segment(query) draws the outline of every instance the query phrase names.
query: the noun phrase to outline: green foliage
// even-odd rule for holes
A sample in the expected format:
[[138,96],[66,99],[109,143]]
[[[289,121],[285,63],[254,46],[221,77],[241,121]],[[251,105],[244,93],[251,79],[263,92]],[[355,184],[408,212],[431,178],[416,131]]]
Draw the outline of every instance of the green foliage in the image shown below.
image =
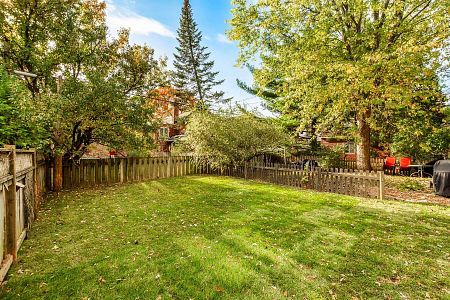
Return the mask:
[[342,1],[292,0],[260,1],[234,0],[233,16],[230,22],[232,28],[228,37],[239,42],[240,54],[239,63],[243,64],[253,59],[260,61],[259,67],[253,72],[256,87],[266,87],[277,81],[274,93],[281,96],[270,102],[270,106],[290,119],[299,120],[301,126],[306,127],[316,118],[320,126],[318,130],[350,124],[358,128],[355,132],[359,149],[366,164],[369,158],[370,135],[384,125],[393,129],[396,122],[391,122],[393,114],[401,107],[412,108],[415,102],[439,96],[439,90],[434,88],[437,74],[448,70],[448,51],[450,31],[449,30],[448,1],[425,1],[417,0],[395,1],[348,0]]
[[14,0],[0,3],[0,50],[3,54],[1,59],[10,69],[19,69],[38,74],[38,79],[25,78],[24,80],[33,96],[33,104],[36,109],[36,114],[50,134],[51,140],[48,148],[64,154],[68,159],[81,157],[90,143],[96,142],[123,149],[150,147],[152,141],[151,134],[155,127],[151,120],[153,111],[146,99],[148,91],[158,86],[165,78],[165,61],[157,61],[154,57],[154,50],[147,46],[130,45],[128,31],[121,30],[116,39],[108,38],[105,20],[105,3],[97,0],[51,1],[28,1]]
[[341,167],[341,163],[343,159],[344,153],[344,148],[339,146],[338,146],[330,148],[324,147],[318,151],[319,160],[318,158],[320,167],[325,168],[339,168]]
[[5,144],[15,145],[20,148],[32,146],[38,146],[46,137],[46,133],[35,118],[30,94],[18,79],[7,74],[3,67],[0,64],[0,147]]
[[409,178],[406,179],[401,181],[396,185],[399,190],[404,191],[419,191],[423,190],[423,186],[419,181]]
[[405,116],[398,121],[396,130],[393,134],[392,150],[397,155],[407,156],[419,161],[424,161],[433,159],[437,157],[448,157],[450,149],[450,107],[443,107],[443,100],[440,107],[432,107],[415,110],[408,109],[409,115]]
[[238,114],[214,114],[206,112],[196,112],[190,119],[187,128],[187,140],[185,143],[186,150],[192,151],[197,157],[206,159],[215,166],[234,164],[235,165],[240,165],[259,154],[275,150],[288,142],[288,137],[284,133],[280,127],[271,120],[259,118],[247,112],[242,112]]
[[108,56],[104,57],[102,62],[98,62],[97,67],[92,69],[88,68],[82,73],[88,80],[77,77],[71,77],[70,72],[65,73],[65,79],[61,85],[59,92],[48,91],[41,98],[47,103],[45,107],[50,107],[55,117],[51,126],[55,144],[64,151],[67,158],[78,157],[82,155],[88,145],[93,142],[98,142],[114,148],[139,150],[150,147],[152,143],[151,135],[155,127],[153,120],[153,108],[148,104],[147,95],[148,90],[155,88],[159,83],[160,67],[157,61],[153,58],[153,50],[145,46],[132,46],[128,44],[128,35],[126,31],[119,35],[120,43],[114,43],[107,46]]
[[175,86],[179,89],[184,91],[198,100],[198,106],[203,107],[207,107],[212,104],[218,102],[225,102],[231,99],[224,99],[224,92],[215,90],[215,87],[223,83],[225,81],[216,79],[218,72],[213,72],[214,61],[209,60],[210,53],[206,52],[208,48],[201,45],[202,39],[202,34],[199,30],[193,16],[192,8],[188,0],[185,0],[182,9],[177,39],[179,44],[174,55],[174,64],[175,68],[174,77]]

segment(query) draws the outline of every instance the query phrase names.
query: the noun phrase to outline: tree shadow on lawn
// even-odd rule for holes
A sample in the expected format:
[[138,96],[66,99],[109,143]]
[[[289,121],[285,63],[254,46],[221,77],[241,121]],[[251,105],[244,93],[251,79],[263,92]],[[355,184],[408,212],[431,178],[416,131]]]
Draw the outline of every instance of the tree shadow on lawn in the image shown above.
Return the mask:
[[20,254],[22,261],[11,270],[10,282],[3,288],[4,298],[56,297],[60,296],[100,298],[154,298],[158,297],[183,299],[188,298],[262,299],[352,297],[374,298],[387,297],[398,298],[403,294],[413,298],[428,294],[432,297],[444,296],[448,281],[448,227],[449,223],[448,210],[414,204],[396,203],[319,193],[227,178],[211,177],[188,177],[163,180],[93,191],[73,192],[64,195],[58,200],[47,203],[41,219],[33,229]]

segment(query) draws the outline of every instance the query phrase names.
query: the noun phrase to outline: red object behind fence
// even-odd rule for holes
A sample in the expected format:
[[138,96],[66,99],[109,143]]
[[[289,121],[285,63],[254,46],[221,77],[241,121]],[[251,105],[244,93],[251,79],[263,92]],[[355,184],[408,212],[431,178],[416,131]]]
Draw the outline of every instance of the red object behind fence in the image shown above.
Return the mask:
[[385,163],[385,167],[395,167],[396,162],[396,158],[394,157],[387,157]]
[[409,167],[411,163],[411,158],[401,158],[400,161],[400,166],[401,170],[403,168],[409,168]]
[[396,158],[394,157],[387,157],[384,164],[383,169],[383,170],[387,170],[389,172],[393,175],[395,174],[396,164]]
[[401,158],[400,161],[400,173],[406,175],[410,175],[411,173],[411,168],[410,166],[411,162],[411,158]]

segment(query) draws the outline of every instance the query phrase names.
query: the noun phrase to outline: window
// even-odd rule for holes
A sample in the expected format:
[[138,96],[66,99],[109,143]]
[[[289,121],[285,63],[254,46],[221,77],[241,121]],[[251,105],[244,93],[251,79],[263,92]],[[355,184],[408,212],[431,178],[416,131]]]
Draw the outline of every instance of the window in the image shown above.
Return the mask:
[[159,138],[162,139],[167,139],[169,136],[169,131],[167,127],[161,127],[159,130]]
[[356,153],[356,147],[354,142],[348,142],[346,146],[346,153]]

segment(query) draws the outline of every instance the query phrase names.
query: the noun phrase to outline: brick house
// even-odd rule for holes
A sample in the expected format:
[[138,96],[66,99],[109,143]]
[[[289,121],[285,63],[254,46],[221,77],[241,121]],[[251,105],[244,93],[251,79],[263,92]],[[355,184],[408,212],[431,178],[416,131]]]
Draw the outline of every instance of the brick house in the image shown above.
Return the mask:
[[[330,132],[323,132],[318,135],[317,140],[321,145],[326,148],[331,149],[335,147],[339,147],[343,148],[344,152],[344,158],[347,160],[352,160],[356,161],[356,144],[354,139],[349,137],[335,135]],[[380,158],[384,158],[388,156],[388,152],[383,150],[383,148],[379,147],[373,147],[372,150],[373,154]],[[298,141],[302,141],[309,140],[311,137],[307,131],[304,131],[298,135]]]
[[159,121],[160,126],[153,136],[158,146],[157,151],[160,152],[170,152],[173,145],[176,141],[184,137],[187,119],[191,113],[195,105],[195,101],[193,97],[188,101],[181,101],[177,89],[170,87],[164,87],[155,89],[149,97],[150,102],[155,108],[155,116]]

